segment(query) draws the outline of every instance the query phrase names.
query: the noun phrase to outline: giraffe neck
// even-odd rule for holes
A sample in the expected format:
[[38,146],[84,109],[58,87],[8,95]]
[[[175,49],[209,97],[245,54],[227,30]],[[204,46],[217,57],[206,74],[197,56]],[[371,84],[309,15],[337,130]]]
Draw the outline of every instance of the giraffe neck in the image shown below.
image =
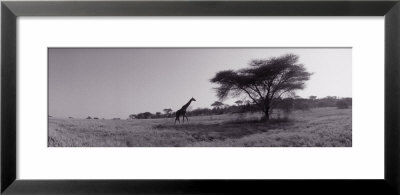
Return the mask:
[[189,100],[190,101],[181,108],[182,110],[186,110],[188,106],[189,106],[192,101],[192,100],[193,99]]

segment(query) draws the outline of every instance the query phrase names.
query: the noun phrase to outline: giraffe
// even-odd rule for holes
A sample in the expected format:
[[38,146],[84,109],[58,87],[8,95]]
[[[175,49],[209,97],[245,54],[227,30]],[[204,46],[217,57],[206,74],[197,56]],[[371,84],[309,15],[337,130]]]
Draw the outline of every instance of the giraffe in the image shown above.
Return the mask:
[[182,116],[183,118],[183,124],[184,122],[185,116],[187,121],[188,121],[188,119],[186,115],[186,109],[188,108],[192,101],[197,101],[192,97],[189,101],[189,102],[182,106],[182,108],[176,111],[176,114],[175,125],[177,120],[180,124],[180,120],[179,117]]

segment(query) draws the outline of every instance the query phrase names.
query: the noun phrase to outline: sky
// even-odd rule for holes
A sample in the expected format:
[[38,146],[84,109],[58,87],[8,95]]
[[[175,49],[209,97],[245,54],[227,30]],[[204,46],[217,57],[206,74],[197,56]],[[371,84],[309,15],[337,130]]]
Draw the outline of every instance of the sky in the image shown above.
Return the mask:
[[[306,88],[295,93],[302,97],[308,97],[312,95],[322,98],[327,96],[352,97],[352,48],[49,48],[48,54],[49,94],[49,115],[56,117],[63,117],[86,118],[87,116],[103,118],[126,118],[131,114],[136,114],[142,112],[160,112],[167,107],[176,111],[193,96],[197,101],[191,103],[191,109],[208,107],[218,99],[213,88],[217,86],[209,81],[219,71],[232,69],[236,70],[246,67],[252,59],[266,59],[290,53],[299,55],[299,63],[303,64],[307,70],[313,74],[306,83]],[[227,99],[224,103],[230,104],[239,99]]]

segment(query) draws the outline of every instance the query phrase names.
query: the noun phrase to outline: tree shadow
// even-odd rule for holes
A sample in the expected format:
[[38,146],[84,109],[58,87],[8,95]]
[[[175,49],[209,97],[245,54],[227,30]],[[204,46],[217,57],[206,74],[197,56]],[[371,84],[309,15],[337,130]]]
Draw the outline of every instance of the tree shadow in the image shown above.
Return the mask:
[[270,130],[282,129],[283,130],[287,127],[293,125],[293,121],[288,119],[271,119],[267,122],[256,119],[246,120],[240,119],[238,120],[232,120],[219,123],[204,124],[200,123],[178,124],[162,124],[154,125],[153,128],[159,130],[174,130],[182,132],[192,136],[192,137],[198,141],[211,141],[216,140],[235,139],[254,134],[267,132]]

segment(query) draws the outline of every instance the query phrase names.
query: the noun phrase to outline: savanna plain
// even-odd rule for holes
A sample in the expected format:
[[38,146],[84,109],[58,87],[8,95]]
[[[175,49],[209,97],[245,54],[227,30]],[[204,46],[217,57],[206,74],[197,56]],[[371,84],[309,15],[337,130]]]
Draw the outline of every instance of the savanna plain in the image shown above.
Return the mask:
[[333,107],[323,107],[302,111],[295,111],[286,117],[282,117],[276,112],[268,122],[262,122],[262,113],[242,113],[189,117],[189,122],[174,125],[174,118],[144,119],[129,119],[125,120],[99,119],[49,118],[48,141],[48,147],[352,147],[352,108],[340,109]]

